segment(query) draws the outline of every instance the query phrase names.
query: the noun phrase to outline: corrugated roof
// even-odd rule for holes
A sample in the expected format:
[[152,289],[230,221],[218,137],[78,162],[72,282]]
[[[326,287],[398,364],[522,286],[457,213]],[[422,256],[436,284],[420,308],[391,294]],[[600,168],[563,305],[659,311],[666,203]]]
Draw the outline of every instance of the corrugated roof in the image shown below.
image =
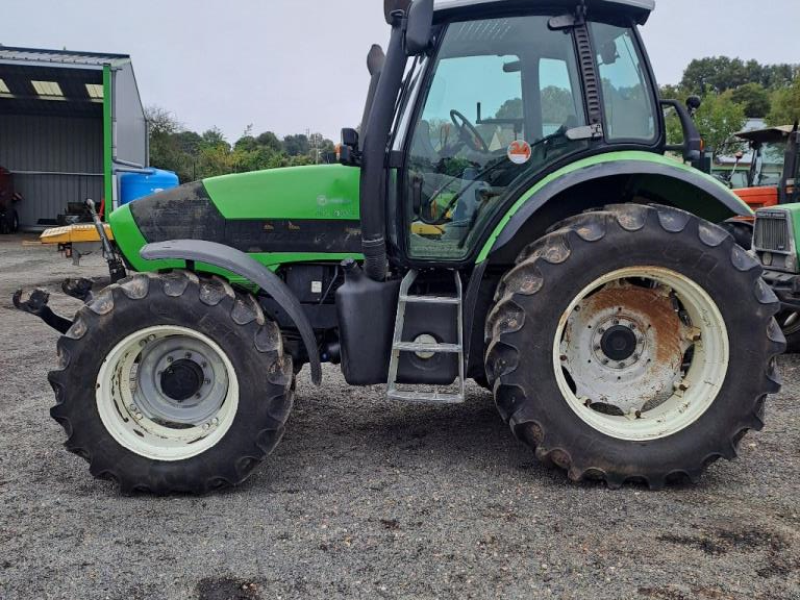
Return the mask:
[[0,46],[0,62],[5,63],[47,65],[53,67],[60,67],[100,68],[106,64],[116,64],[130,61],[130,55],[74,51],[12,47]]

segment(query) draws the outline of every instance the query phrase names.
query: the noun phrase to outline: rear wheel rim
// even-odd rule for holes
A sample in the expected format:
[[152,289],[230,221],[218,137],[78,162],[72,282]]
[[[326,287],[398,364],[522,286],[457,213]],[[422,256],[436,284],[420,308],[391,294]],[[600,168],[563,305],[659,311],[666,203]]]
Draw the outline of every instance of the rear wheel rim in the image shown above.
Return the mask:
[[634,267],[609,273],[590,284],[575,297],[560,319],[553,347],[553,363],[559,391],[572,410],[586,423],[603,434],[626,441],[648,441],[671,436],[695,423],[715,402],[727,373],[730,353],[728,335],[723,318],[715,302],[696,282],[678,272],[658,267]]
[[121,445],[132,452],[149,459],[167,461],[185,460],[201,454],[218,444],[231,427],[237,413],[239,398],[239,384],[233,365],[222,349],[206,335],[188,328],[172,326],[157,326],[141,330],[126,337],[109,352],[99,371],[96,384],[96,403],[100,417],[107,431]]

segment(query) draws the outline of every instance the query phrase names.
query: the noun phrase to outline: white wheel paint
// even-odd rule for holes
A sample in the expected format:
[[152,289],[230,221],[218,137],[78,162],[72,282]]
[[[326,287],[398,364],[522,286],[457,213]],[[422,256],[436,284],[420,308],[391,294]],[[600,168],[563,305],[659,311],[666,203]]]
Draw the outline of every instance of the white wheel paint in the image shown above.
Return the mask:
[[[109,434],[121,445],[132,452],[149,459],[170,462],[186,460],[201,454],[218,444],[231,427],[237,414],[239,399],[239,384],[233,365],[219,345],[202,333],[185,327],[169,326],[157,326],[144,329],[130,335],[117,344],[107,356],[99,371],[96,384],[96,403],[100,418]],[[134,393],[138,384],[138,377],[151,375],[138,373],[139,361],[147,345],[166,338],[183,339],[191,342],[192,346],[203,345],[207,353],[213,353],[225,370],[227,387],[221,405],[214,415],[203,423],[159,423],[144,414],[136,406]]]
[[[730,355],[728,332],[719,308],[705,290],[691,279],[675,271],[659,267],[633,267],[612,272],[591,283],[574,298],[560,320],[553,345],[553,366],[560,392],[573,411],[586,423],[598,431],[613,438],[629,441],[645,441],[665,438],[673,435],[695,423],[714,403],[724,382],[728,370]],[[590,405],[585,398],[577,397],[564,372],[565,346],[569,352],[572,339],[564,339],[571,316],[589,298],[610,284],[614,285],[631,280],[647,280],[671,290],[678,299],[690,321],[685,331],[700,332],[700,340],[686,344],[694,347],[694,355],[684,377],[680,368],[675,374],[675,388],[669,396],[652,408],[629,413],[625,416],[610,414]],[[619,402],[619,406],[630,406],[630,386],[640,385],[645,380],[634,377],[621,383],[626,386],[627,400]],[[616,406],[612,385],[607,398],[589,400]],[[654,360],[660,348],[654,346],[656,339],[647,339]],[[621,316],[626,317],[625,305],[621,300]],[[574,336],[579,342],[587,337]]]

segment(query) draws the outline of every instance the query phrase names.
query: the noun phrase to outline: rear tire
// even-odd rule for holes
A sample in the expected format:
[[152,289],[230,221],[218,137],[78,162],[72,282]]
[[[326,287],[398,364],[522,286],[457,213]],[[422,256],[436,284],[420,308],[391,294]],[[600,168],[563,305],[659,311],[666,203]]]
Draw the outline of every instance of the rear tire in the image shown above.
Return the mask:
[[201,279],[187,271],[162,275],[138,274],[107,288],[79,310],[72,328],[58,342],[59,367],[48,375],[57,400],[50,413],[64,428],[68,436],[66,448],[88,460],[93,476],[115,480],[125,494],[140,491],[162,495],[176,492],[203,493],[243,482],[280,441],[293,402],[291,357],[284,354],[280,332],[275,324],[267,320],[253,297],[237,293],[222,279]]
[[800,313],[787,311],[778,314],[776,318],[786,339],[787,345],[786,354],[796,354],[800,353]]
[[615,488],[632,479],[658,489],[675,478],[696,481],[708,465],[720,457],[735,458],[737,445],[748,430],[762,428],[765,398],[781,389],[775,358],[786,345],[774,318],[780,303],[761,279],[761,267],[721,228],[678,210],[659,206],[619,205],[573,217],[524,251],[498,288],[495,307],[487,319],[487,371],[499,411],[517,437],[535,449],[537,459],[567,470],[571,480],[602,479]]

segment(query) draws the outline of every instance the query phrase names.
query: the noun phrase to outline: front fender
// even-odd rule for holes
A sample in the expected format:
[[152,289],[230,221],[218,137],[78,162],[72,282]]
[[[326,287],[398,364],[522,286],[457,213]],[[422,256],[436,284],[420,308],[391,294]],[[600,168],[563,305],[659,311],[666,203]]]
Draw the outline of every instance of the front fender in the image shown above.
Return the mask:
[[737,216],[753,217],[753,213],[746,203],[716,179],[693,168],[661,155],[644,152],[632,151],[601,154],[574,163],[550,175],[535,185],[519,199],[503,218],[481,250],[477,262],[483,262],[493,253],[510,243],[523,226],[553,199],[579,185],[617,176],[629,176],[638,180],[646,191],[657,192],[660,186],[677,190],[665,199],[675,206],[708,220],[718,222]]
[[258,286],[278,303],[297,327],[307,351],[311,368],[312,380],[315,385],[320,385],[322,377],[321,362],[315,336],[311,325],[296,297],[279,277],[247,254],[228,246],[212,242],[193,240],[177,240],[146,245],[140,252],[142,258],[149,261],[158,260],[180,260],[205,263],[235,274]]

